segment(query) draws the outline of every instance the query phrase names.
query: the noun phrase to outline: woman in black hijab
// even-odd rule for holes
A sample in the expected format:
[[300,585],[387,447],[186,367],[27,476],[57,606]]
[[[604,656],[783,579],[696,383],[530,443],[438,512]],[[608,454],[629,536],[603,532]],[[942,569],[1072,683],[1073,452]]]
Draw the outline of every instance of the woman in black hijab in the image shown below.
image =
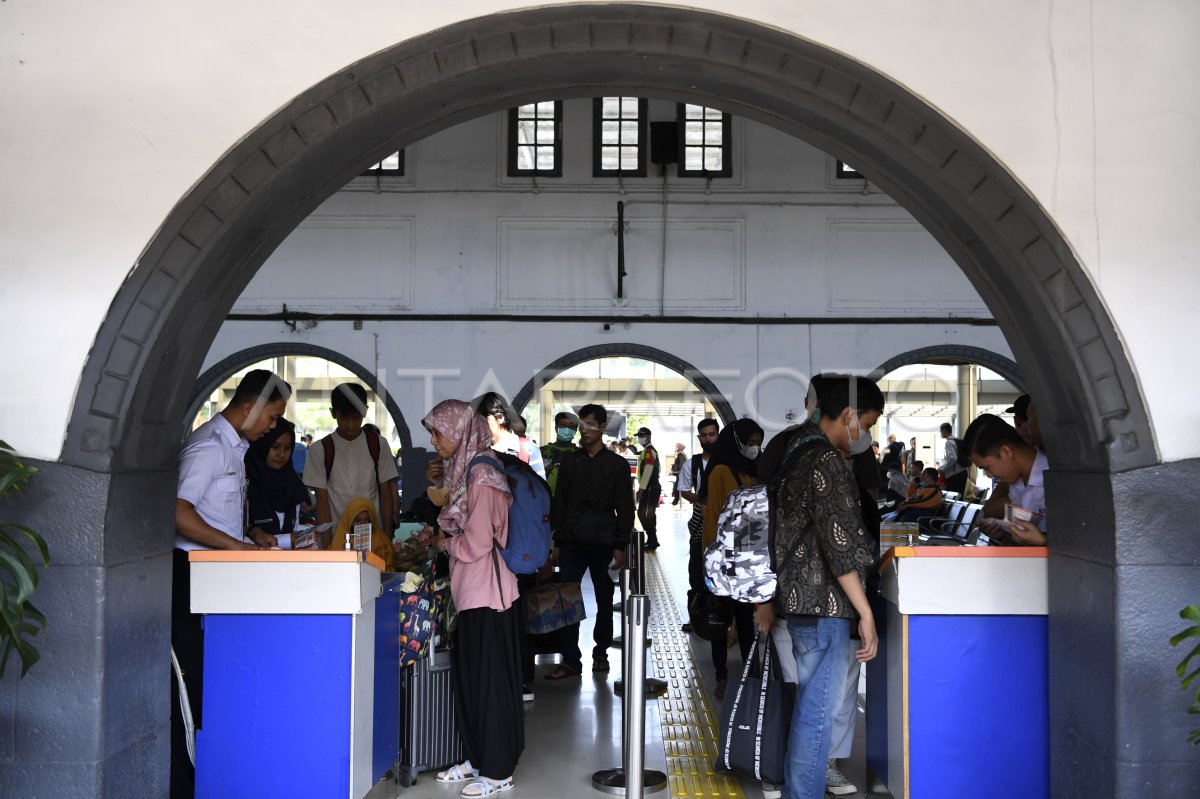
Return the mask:
[[249,513],[250,538],[260,545],[278,546],[283,543],[272,543],[266,540],[266,536],[279,537],[287,535],[286,548],[290,548],[290,539],[298,518],[301,505],[307,505],[310,499],[308,491],[295,471],[291,458],[295,442],[295,425],[281,417],[275,427],[251,444],[245,456]]
[[[757,465],[764,436],[764,430],[751,419],[745,418],[737,421],[722,430],[710,456],[698,494],[705,508],[702,544],[705,548],[716,538],[719,515],[728,497],[739,487],[755,485],[759,482]],[[743,663],[750,654],[750,647],[754,638],[754,604],[731,601]],[[711,642],[713,662],[716,673],[716,697],[723,698],[727,680],[727,639],[723,636]]]

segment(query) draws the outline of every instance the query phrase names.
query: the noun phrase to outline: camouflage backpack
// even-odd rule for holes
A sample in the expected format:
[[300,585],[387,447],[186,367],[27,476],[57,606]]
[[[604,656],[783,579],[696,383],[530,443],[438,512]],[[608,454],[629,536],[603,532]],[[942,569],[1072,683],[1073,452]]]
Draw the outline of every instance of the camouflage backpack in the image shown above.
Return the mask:
[[[729,597],[739,602],[762,603],[771,601],[775,595],[777,580],[772,568],[769,541],[770,503],[767,483],[738,487],[729,495],[718,516],[716,537],[704,552],[705,584],[714,595]],[[778,472],[781,476],[810,441],[824,440],[824,436],[808,436],[792,448]]]

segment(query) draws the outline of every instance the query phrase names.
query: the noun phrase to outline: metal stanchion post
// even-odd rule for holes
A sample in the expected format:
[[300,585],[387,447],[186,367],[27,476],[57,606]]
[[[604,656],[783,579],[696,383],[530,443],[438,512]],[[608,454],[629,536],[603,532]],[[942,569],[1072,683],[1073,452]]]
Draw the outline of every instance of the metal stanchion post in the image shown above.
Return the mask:
[[[633,593],[632,586],[632,571],[628,565],[620,570],[620,602],[623,608],[629,596]],[[621,630],[621,634],[614,637],[611,646],[624,649],[625,633],[626,624],[622,620]],[[622,672],[624,674],[624,664]]]
[[[633,593],[645,596],[646,581],[645,576],[645,558],[642,544],[643,532],[635,529],[632,534],[633,566]],[[650,698],[657,698],[666,692],[667,682],[655,677],[650,677],[644,679],[643,696]],[[614,682],[614,694],[623,695],[624,687],[624,678],[629,672],[623,670],[623,677]],[[644,645],[647,649],[652,646],[652,640],[647,634],[644,638]],[[647,609],[650,602],[647,597]]]
[[[632,677],[630,693],[623,701],[623,756],[621,768],[598,771],[593,777],[593,787],[606,793],[637,797],[663,790],[667,783],[667,776],[661,771],[645,769],[645,710],[643,690],[645,683],[646,659],[645,648],[627,643],[625,649],[624,670]],[[644,638],[649,616],[649,601],[645,595],[635,594],[629,597],[624,622],[626,642],[633,642]]]

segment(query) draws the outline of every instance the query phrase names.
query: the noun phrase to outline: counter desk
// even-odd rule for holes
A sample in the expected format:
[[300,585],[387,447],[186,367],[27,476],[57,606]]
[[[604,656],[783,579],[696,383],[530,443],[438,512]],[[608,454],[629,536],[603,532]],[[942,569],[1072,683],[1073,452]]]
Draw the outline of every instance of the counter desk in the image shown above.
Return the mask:
[[939,799],[949,797],[1038,799],[1049,795],[1049,744],[1047,652],[1047,552],[1045,548],[900,546],[886,552],[880,567],[880,592],[874,609],[880,631],[879,655],[867,664],[867,778],[873,792],[887,791],[896,799]]
[[361,799],[396,760],[398,738],[399,593],[382,589],[399,575],[382,575],[383,563],[373,554],[354,551],[191,552],[191,612],[204,615],[203,718],[196,737],[196,796],[205,799],[276,796]]

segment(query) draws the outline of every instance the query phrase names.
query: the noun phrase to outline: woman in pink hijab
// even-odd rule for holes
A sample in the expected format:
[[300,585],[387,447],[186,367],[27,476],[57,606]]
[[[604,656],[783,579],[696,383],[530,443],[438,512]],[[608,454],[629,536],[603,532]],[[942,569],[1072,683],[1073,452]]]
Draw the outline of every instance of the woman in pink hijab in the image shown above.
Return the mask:
[[436,775],[439,782],[468,782],[459,795],[468,799],[487,796],[512,788],[514,770],[524,745],[519,639],[524,634],[525,620],[519,613],[517,581],[498,553],[508,536],[508,510],[513,498],[499,461],[492,452],[492,435],[485,419],[459,399],[440,402],[423,420],[437,454],[443,459],[448,502],[437,517],[440,529],[434,545],[449,555],[452,596],[459,616],[452,641],[451,658],[460,733],[468,760]]

